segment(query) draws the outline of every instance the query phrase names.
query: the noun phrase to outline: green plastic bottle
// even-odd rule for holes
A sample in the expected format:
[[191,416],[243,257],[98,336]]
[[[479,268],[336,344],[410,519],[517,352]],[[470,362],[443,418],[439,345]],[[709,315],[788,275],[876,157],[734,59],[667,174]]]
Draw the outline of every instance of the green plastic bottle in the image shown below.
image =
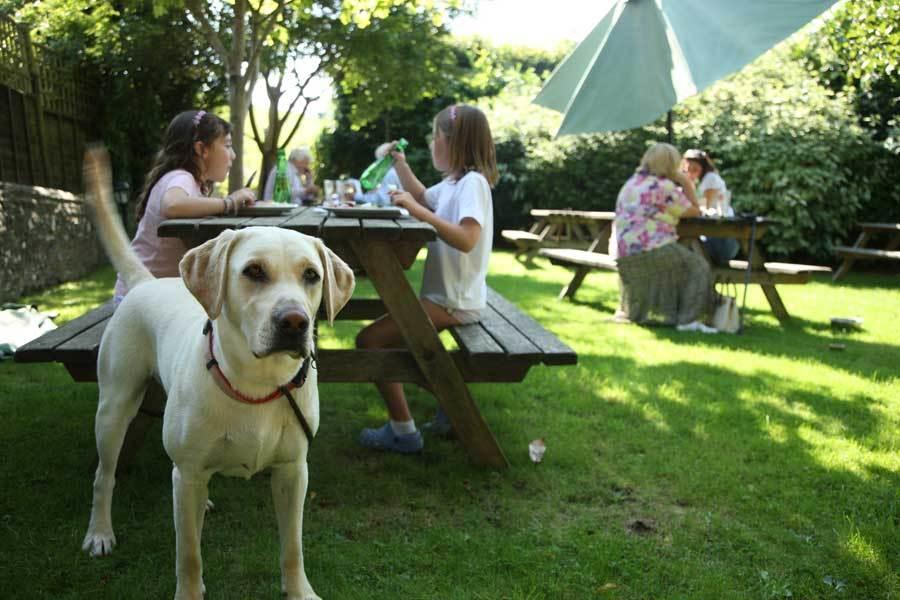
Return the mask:
[[[381,182],[386,174],[393,165],[393,158],[390,153],[377,160],[367,167],[360,178],[360,184],[364,191],[369,191],[375,189]],[[408,141],[402,138],[396,143],[396,150],[404,152],[408,145]]]
[[277,203],[290,203],[292,199],[291,194],[290,183],[288,178],[287,163],[286,157],[283,149],[278,149],[277,158],[275,180],[273,194],[273,200]]

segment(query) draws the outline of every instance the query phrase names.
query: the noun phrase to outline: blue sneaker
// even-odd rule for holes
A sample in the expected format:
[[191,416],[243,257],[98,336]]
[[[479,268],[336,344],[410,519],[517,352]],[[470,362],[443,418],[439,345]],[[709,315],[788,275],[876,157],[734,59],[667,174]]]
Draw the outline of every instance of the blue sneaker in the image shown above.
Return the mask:
[[386,423],[384,426],[378,429],[364,428],[359,437],[359,443],[364,447],[372,449],[385,450],[397,452],[403,454],[419,453],[423,447],[423,441],[421,433],[417,430],[411,434],[396,435],[391,427],[390,423]]
[[432,421],[426,423],[422,426],[422,430],[429,434],[448,437],[453,435],[453,429],[448,417],[442,407],[439,406]]

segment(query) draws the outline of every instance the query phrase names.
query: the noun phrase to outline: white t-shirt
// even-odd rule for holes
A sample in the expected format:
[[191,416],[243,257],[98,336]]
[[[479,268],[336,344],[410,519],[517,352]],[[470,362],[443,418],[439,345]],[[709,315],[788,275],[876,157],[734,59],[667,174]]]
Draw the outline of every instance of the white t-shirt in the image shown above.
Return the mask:
[[465,218],[472,218],[481,225],[481,236],[471,252],[463,253],[439,239],[428,244],[428,252],[424,269],[421,296],[449,309],[470,310],[480,310],[486,306],[486,278],[493,239],[493,212],[490,186],[484,176],[477,172],[469,172],[458,180],[448,178],[426,190],[424,199],[437,216],[451,223],[458,224]]
[[697,189],[698,199],[705,196],[706,190],[717,190],[722,196],[725,207],[724,216],[733,216],[734,212],[730,202],[730,194],[722,177],[717,172],[709,171],[702,179]]

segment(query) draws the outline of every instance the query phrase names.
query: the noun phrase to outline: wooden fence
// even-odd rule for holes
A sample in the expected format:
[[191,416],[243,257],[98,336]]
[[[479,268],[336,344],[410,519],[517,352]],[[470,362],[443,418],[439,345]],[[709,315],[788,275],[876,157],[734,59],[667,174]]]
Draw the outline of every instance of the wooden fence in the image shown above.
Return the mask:
[[81,189],[81,162],[85,140],[94,129],[91,125],[96,99],[92,97],[91,88],[80,69],[67,65],[56,55],[41,45],[32,43],[28,30],[6,17],[0,17],[0,180],[19,184],[50,187],[76,192]]

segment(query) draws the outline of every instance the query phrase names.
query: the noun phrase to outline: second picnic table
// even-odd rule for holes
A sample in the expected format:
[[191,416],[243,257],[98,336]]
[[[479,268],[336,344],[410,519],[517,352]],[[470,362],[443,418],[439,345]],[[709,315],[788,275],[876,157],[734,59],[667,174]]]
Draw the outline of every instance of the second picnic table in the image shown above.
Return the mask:
[[[777,289],[776,284],[803,284],[809,282],[812,272],[830,272],[831,268],[813,265],[773,262],[767,262],[761,247],[754,243],[747,274],[747,260],[730,260],[728,266],[712,266],[713,276],[719,279],[741,283],[745,281],[760,285],[774,314],[782,323],[788,321],[790,317]],[[693,217],[681,219],[677,229],[680,242],[707,257],[700,240],[701,236],[738,239],[746,257],[750,250],[750,240],[758,241],[767,231],[773,221],[763,217]],[[572,281],[563,288],[560,297],[573,297],[588,271],[595,269],[616,270],[615,260],[608,255],[592,251],[608,239],[610,227],[616,213],[593,211],[569,211],[577,219],[592,219],[596,222],[592,230],[598,233],[588,251],[557,248],[544,249],[539,252],[556,264],[572,267],[576,270]],[[564,217],[567,211],[553,210],[547,212]]]

